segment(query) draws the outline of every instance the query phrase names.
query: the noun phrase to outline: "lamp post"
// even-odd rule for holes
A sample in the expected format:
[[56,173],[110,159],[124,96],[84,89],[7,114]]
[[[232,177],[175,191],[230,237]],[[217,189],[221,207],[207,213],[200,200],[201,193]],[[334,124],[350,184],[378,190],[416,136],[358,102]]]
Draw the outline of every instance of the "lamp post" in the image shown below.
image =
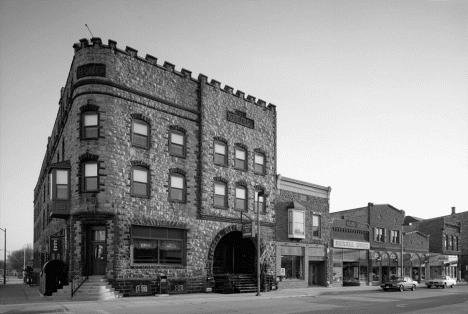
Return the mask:
[[269,193],[266,192],[262,190],[262,191],[257,192],[257,206],[256,204],[257,210],[257,296],[261,296],[260,289],[260,274],[261,270],[260,261],[260,252],[261,254],[260,245],[260,215],[259,200],[260,196],[265,198],[269,196]]
[[6,262],[7,264],[6,257],[6,228],[2,229],[3,228],[0,228],[4,233],[4,274],[3,272],[4,278],[4,286],[6,283]]

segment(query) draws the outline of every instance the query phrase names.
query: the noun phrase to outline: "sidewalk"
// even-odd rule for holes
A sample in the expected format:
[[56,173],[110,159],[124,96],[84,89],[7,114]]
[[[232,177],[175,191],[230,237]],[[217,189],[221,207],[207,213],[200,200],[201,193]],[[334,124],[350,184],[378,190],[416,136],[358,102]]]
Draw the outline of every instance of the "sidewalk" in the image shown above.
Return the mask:
[[[313,296],[323,294],[348,293],[355,291],[362,291],[381,290],[376,286],[342,287],[334,287],[330,288],[318,286],[314,287],[299,289],[283,289],[267,292],[262,292],[260,296],[256,296],[256,293],[232,294],[205,293],[179,294],[160,296],[159,295],[153,296],[127,297],[122,299],[135,301],[139,299],[147,300],[164,298],[169,299],[185,300],[187,301],[201,299],[205,300],[224,299],[229,299],[238,298],[243,299],[260,298],[264,299],[279,298],[288,298],[308,296]],[[39,292],[39,287],[25,285],[21,279],[16,278],[8,280],[6,285],[0,285],[0,305],[22,304],[35,303],[54,303],[53,297],[41,296]],[[75,302],[71,299],[69,300],[60,300],[60,302]],[[114,300],[107,300],[103,302],[111,302]]]
[[[103,301],[88,301],[91,302],[112,302],[120,300],[130,300],[134,301],[143,300],[149,301],[164,298],[167,300],[175,300],[188,302],[198,300],[216,300],[241,299],[245,300],[254,299],[293,298],[295,297],[314,296],[329,294],[346,294],[367,291],[379,291],[382,289],[378,286],[363,286],[341,287],[324,287],[319,286],[299,289],[281,289],[274,291],[266,292],[262,292],[260,296],[256,296],[256,293],[232,294],[204,293],[184,294],[164,295],[133,297],[128,297],[120,299],[114,299]],[[16,278],[8,281],[6,285],[0,285],[0,305],[24,304],[43,303],[52,303],[75,302],[73,299],[67,300],[54,301],[52,297],[44,297],[40,295],[38,286],[30,286],[23,284],[22,280]],[[458,285],[466,285],[466,282],[463,282]]]

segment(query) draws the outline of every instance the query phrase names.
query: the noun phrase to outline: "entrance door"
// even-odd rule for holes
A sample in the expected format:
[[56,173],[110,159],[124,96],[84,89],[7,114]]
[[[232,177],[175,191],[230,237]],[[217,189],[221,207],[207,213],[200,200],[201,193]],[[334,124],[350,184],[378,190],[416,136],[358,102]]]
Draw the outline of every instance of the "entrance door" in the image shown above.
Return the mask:
[[106,231],[105,226],[90,226],[88,233],[88,249],[87,256],[89,275],[104,275],[107,262],[106,245]]
[[308,282],[309,286],[318,284],[318,279],[317,281],[318,275],[318,266],[316,263],[310,262],[309,263],[309,278]]
[[255,267],[256,249],[254,244],[250,238],[242,238],[242,232],[235,231],[227,234],[219,241],[214,252],[213,267],[213,274],[220,274],[232,273],[239,274],[252,274],[256,272]]

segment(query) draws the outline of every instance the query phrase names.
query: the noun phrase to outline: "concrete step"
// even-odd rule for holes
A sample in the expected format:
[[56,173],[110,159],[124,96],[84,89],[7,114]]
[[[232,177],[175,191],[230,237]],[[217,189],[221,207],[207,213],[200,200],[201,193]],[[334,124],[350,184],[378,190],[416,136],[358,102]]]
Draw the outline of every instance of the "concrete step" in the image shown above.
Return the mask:
[[123,295],[115,291],[115,290],[109,283],[107,279],[102,276],[90,276],[81,286],[75,293],[73,297],[71,297],[71,285],[65,286],[61,289],[60,289],[50,297],[53,300],[103,300],[119,298],[123,296]]

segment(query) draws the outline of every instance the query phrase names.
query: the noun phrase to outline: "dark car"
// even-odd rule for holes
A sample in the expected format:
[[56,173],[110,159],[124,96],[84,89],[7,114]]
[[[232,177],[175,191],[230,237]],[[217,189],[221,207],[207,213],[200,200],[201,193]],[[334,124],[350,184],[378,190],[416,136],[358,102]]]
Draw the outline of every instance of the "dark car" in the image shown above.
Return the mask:
[[418,282],[413,280],[409,277],[395,277],[395,278],[382,284],[381,287],[384,291],[392,290],[396,290],[403,291],[406,289],[411,289],[412,291],[416,290],[417,286],[418,286]]

